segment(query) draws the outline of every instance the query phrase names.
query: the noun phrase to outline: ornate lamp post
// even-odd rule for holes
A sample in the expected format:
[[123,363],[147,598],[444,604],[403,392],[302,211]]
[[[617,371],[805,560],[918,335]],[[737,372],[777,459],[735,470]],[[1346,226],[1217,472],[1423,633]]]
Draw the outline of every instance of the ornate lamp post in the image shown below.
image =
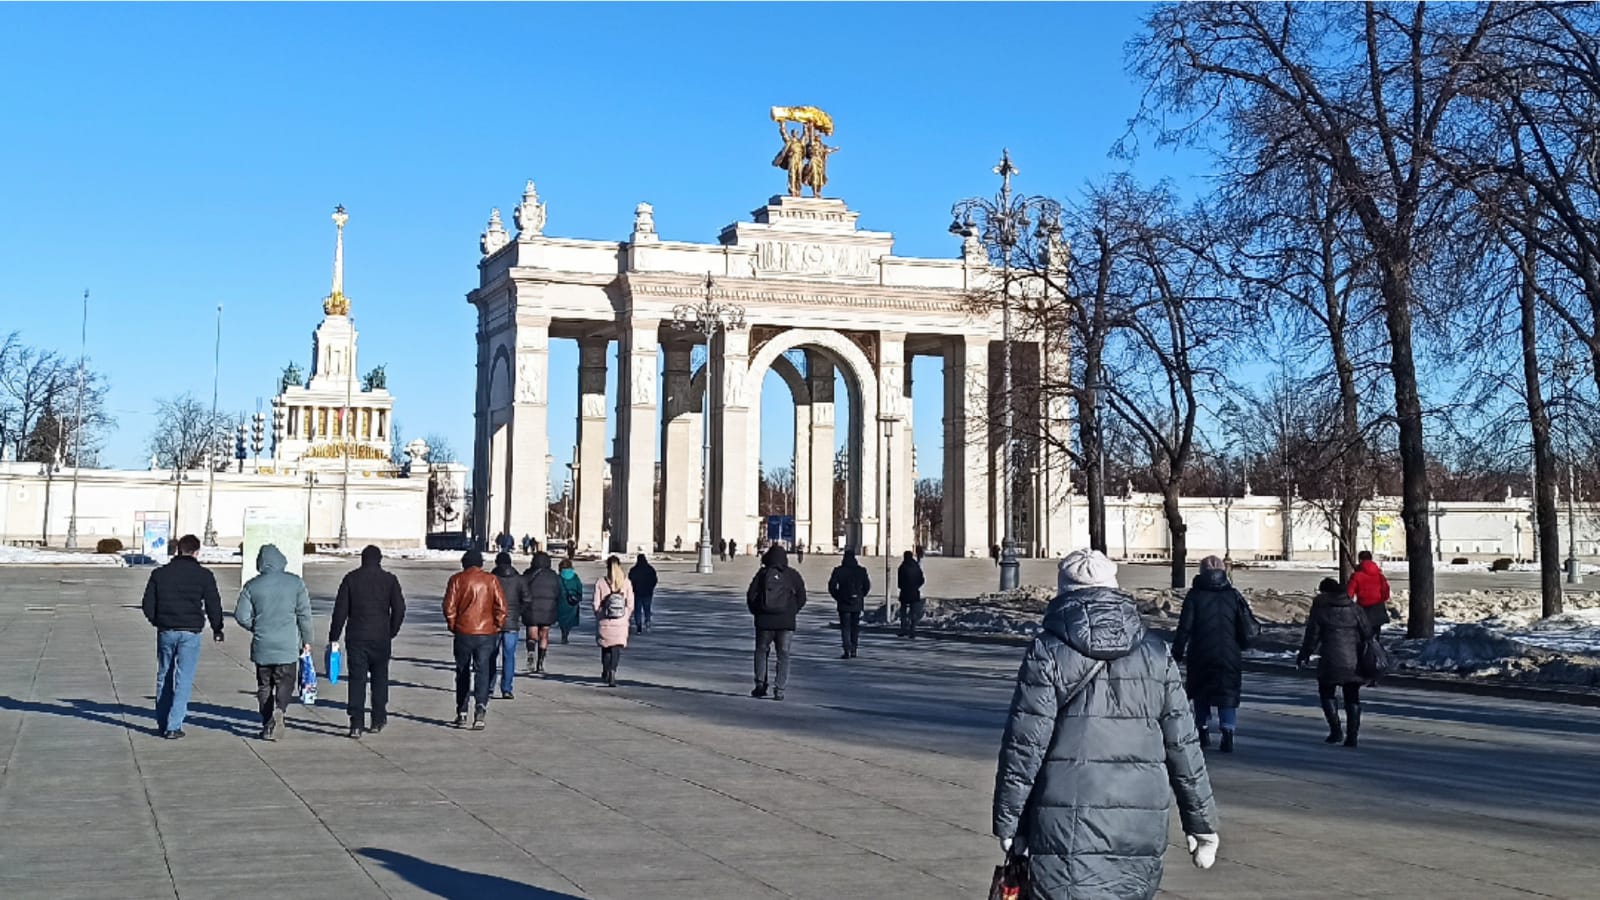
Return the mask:
[[1002,268],[1002,400],[1004,404],[1002,424],[1002,479],[1006,509],[1000,565],[1000,590],[1009,590],[1018,587],[1020,565],[1016,555],[1014,524],[1016,513],[1013,454],[1015,401],[1012,388],[1012,340],[1010,291],[1012,254],[1029,225],[1037,223],[1037,237],[1046,238],[1060,215],[1059,203],[1044,197],[1011,195],[1011,178],[1019,172],[1011,161],[1007,150],[1003,150],[1002,160],[992,171],[1001,177],[1001,190],[995,198],[968,198],[953,205],[951,232],[963,236],[978,236],[990,251],[998,255]]
[[[1582,584],[1582,575],[1577,553],[1575,530],[1576,515],[1575,511],[1576,489],[1575,466],[1571,436],[1570,405],[1567,414],[1569,421],[1563,430],[1568,469],[1568,488],[1566,499],[1568,534],[1568,550],[1566,562],[1566,580],[1568,584]],[[1569,356],[1567,346],[1563,345],[1561,358],[1555,361],[1553,368],[1555,376],[1561,381],[1563,402],[1569,405],[1572,398],[1572,381],[1577,372],[1578,363]]]
[[[209,468],[208,474],[207,514],[204,529],[204,543],[208,546],[216,546],[217,536],[213,521],[213,510],[215,475],[216,470],[215,447],[206,456]],[[220,369],[220,342],[222,323],[222,304],[218,303],[217,310],[216,333],[214,347],[213,399],[210,417],[208,421],[208,430],[214,429],[217,421],[218,388]]]
[[745,311],[738,305],[716,302],[713,297],[714,279],[708,271],[704,284],[704,299],[699,304],[678,304],[673,311],[673,325],[676,329],[695,332],[703,336],[706,357],[702,404],[703,435],[702,474],[702,526],[697,558],[696,572],[700,574],[712,573],[710,515],[711,417],[711,383],[715,371],[713,365],[713,340],[718,331],[737,331],[745,328]]

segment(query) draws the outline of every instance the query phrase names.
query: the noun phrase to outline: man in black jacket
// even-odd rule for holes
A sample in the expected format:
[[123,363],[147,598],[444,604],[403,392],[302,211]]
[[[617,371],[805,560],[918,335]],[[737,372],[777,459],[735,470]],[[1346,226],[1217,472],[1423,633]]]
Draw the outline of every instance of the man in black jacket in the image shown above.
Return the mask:
[[201,648],[200,632],[209,619],[215,642],[224,641],[221,601],[213,574],[197,562],[200,540],[191,534],[182,536],[174,545],[175,555],[170,562],[151,573],[142,599],[142,609],[146,618],[157,630],[158,663],[155,713],[160,737],[179,740],[185,736],[182,729]]
[[836,603],[839,616],[843,651],[841,659],[856,658],[860,631],[860,621],[864,608],[864,601],[871,591],[870,577],[865,567],[860,566],[853,551],[848,550],[843,553],[842,564],[834,569],[829,580],[828,591]]
[[781,546],[773,546],[763,558],[763,565],[747,589],[747,606],[755,621],[756,635],[754,697],[765,697],[768,690],[768,660],[773,644],[777,646],[776,682],[773,693],[774,700],[783,700],[788,676],[789,660],[797,614],[806,603],[806,589],[800,574],[787,566],[787,553]]
[[337,642],[348,624],[348,637],[345,648],[350,670],[347,706],[351,738],[358,738],[364,729],[368,682],[371,683],[372,709],[369,733],[379,733],[385,728],[392,640],[398,633],[405,617],[405,602],[397,576],[381,568],[382,553],[378,547],[370,545],[362,550],[360,567],[344,576],[339,587],[332,616],[329,642]]

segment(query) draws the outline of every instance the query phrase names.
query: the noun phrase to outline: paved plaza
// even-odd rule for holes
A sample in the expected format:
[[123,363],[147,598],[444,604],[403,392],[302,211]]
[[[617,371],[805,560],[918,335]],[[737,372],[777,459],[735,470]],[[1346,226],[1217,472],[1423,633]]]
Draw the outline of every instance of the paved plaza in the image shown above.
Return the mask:
[[[450,645],[438,607],[451,564],[396,563],[412,609],[397,644],[390,728],[358,742],[345,738],[344,685],[326,686],[317,707],[292,706],[284,740],[259,743],[247,635],[230,622],[226,644],[205,642],[185,741],[158,740],[151,721],[155,637],[137,608],[147,569],[0,568],[0,897],[9,898],[561,898],[887,898],[968,900],[983,896],[999,850],[987,832],[995,755],[1019,648],[867,636],[859,660],[840,661],[823,588],[832,559],[809,557],[802,569],[813,592],[801,625],[793,680],[784,703],[750,699],[750,627],[741,594],[754,562],[747,557],[700,578],[681,560],[662,563],[654,633],[633,639],[616,690],[600,688],[590,615],[571,645],[552,648],[548,678],[520,680],[515,701],[493,701],[485,733],[454,730]],[[1360,751],[1326,747],[1311,681],[1249,675],[1237,754],[1209,757],[1222,819],[1220,862],[1208,873],[1190,868],[1174,823],[1164,896],[1179,898],[1394,898],[1594,897],[1600,881],[1600,710],[1397,689],[1372,691]],[[933,594],[986,588],[994,574],[988,560],[930,562]],[[342,565],[312,563],[307,568],[321,642]],[[217,567],[226,607],[231,609],[240,569]],[[1162,569],[1126,569],[1131,583],[1159,583]],[[1292,583],[1316,576],[1271,573]]]

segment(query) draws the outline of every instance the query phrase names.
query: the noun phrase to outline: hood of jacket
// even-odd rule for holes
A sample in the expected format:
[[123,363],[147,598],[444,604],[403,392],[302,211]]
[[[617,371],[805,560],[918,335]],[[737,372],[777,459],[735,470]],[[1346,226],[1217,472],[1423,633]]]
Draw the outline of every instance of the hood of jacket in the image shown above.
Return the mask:
[[1192,587],[1204,590],[1222,590],[1231,586],[1225,571],[1218,569],[1210,569],[1199,572],[1192,581]]
[[763,564],[769,567],[782,569],[787,568],[787,554],[784,548],[780,545],[775,545],[766,552],[762,559]]
[[382,553],[380,548],[374,545],[368,545],[362,550],[361,557],[361,567],[378,567],[382,559]]
[[531,565],[533,571],[548,569],[552,569],[552,560],[548,552],[540,551],[533,554]]
[[560,571],[560,577],[565,582],[575,582],[580,585],[582,584],[581,578],[574,569],[565,569]]
[[259,549],[256,563],[257,571],[262,574],[268,574],[278,572],[283,572],[286,568],[287,560],[283,553],[273,544],[266,544]]
[[1360,563],[1357,568],[1360,572],[1369,575],[1381,575],[1382,570],[1374,560],[1367,560]]
[[1103,587],[1088,587],[1064,593],[1050,603],[1043,620],[1043,629],[1057,636],[1080,654],[1096,660],[1112,660],[1126,656],[1134,650],[1144,638],[1146,631],[1134,599],[1121,591]]
[[841,566],[848,569],[858,568],[858,564],[856,556],[853,551],[844,551]]
[[1333,607],[1352,606],[1356,605],[1356,601],[1342,588],[1337,588],[1333,590],[1323,590],[1319,592],[1314,602]]
[[520,577],[521,573],[517,570],[515,566],[509,563],[505,563],[496,566],[492,571],[495,576],[504,578],[515,577]]

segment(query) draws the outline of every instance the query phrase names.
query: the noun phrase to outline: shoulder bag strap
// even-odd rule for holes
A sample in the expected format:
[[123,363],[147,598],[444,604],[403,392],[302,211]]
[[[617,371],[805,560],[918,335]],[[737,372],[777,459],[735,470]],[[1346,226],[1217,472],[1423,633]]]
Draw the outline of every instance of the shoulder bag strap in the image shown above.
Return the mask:
[[1065,697],[1058,705],[1058,710],[1063,710],[1086,689],[1091,682],[1106,668],[1106,661],[1097,659],[1091,667],[1088,673],[1070,689]]

